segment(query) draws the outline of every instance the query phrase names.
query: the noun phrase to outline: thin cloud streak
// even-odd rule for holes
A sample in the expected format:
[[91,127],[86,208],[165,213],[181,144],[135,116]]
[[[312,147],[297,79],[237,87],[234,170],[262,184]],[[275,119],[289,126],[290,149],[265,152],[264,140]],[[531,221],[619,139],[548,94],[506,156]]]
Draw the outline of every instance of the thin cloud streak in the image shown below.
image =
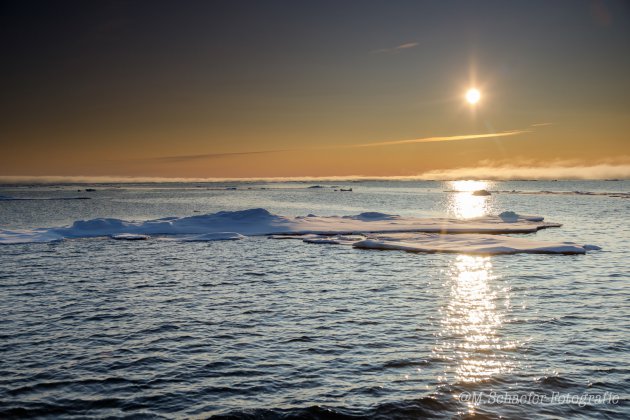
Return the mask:
[[402,44],[394,48],[395,50],[399,50],[413,48],[417,46],[419,44],[415,42],[411,42],[409,43]]
[[409,42],[390,48],[380,49],[371,51],[373,54],[390,53],[396,52],[417,47],[419,44],[416,42]]
[[415,139],[399,140],[380,142],[367,143],[351,146],[354,147],[374,147],[395,145],[419,143],[455,141],[501,137],[513,136],[532,132],[532,130],[513,130],[511,131],[505,131],[496,133],[478,134],[459,135],[451,136],[440,136],[420,138]]
[[[285,149],[254,151],[214,153],[187,155],[166,156],[141,159],[137,159],[137,161],[147,162],[178,163],[199,160],[233,157],[252,155],[269,154],[285,152],[300,152],[316,150],[343,149],[347,148],[370,147],[376,147],[409,144],[435,142],[458,141],[512,136],[534,132],[529,129],[519,129],[494,133],[476,134],[472,134],[449,136],[437,136],[413,139],[387,141],[366,143],[355,145],[342,145],[297,149]],[[532,124],[530,127],[551,125],[553,123],[543,123],[541,124]]]
[[148,161],[170,163],[176,163],[197,160],[212,159],[236,156],[266,154],[284,152],[293,150],[288,149],[284,150],[269,150],[257,151],[237,152],[215,153],[188,155],[180,155],[159,157],[144,159],[141,160]]

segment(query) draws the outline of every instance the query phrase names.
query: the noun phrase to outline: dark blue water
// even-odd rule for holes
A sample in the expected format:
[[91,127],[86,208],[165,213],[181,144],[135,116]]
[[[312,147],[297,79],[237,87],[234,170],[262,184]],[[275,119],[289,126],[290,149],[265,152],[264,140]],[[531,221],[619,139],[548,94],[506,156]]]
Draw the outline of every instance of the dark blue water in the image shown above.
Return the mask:
[[[128,417],[203,418],[213,416],[245,418],[391,418],[456,417],[629,418],[630,360],[630,268],[629,199],[604,195],[562,194],[494,194],[488,197],[472,197],[467,193],[448,193],[453,185],[434,182],[396,183],[363,182],[342,185],[354,187],[352,193],[304,189],[304,184],[261,185],[240,183],[237,191],[178,186],[97,186],[94,193],[76,193],[76,187],[0,188],[0,195],[33,198],[89,196],[88,200],[0,201],[0,225],[4,228],[55,226],[93,217],[149,218],[258,207],[280,214],[349,214],[372,211],[422,216],[447,215],[465,217],[508,210],[542,215],[565,226],[536,233],[536,239],[566,240],[599,245],[604,250],[583,255],[548,255],[476,256],[373,251],[255,237],[233,242],[190,243],[155,241],[124,242],[103,238],[69,240],[56,243],[0,246],[0,417]],[[630,192],[629,182],[513,182],[488,185],[494,190]],[[500,396],[559,395],[554,401],[498,401]],[[566,401],[576,395],[617,396],[599,404]],[[468,395],[482,396],[479,401],[465,401]]]

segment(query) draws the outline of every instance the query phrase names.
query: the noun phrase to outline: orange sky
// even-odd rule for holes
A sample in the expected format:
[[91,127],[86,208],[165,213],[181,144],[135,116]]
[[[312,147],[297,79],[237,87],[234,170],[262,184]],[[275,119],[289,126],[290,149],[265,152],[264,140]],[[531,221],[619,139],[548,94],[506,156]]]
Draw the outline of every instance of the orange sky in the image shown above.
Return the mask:
[[[72,10],[11,10],[4,15],[3,36],[21,41],[6,48],[7,66],[2,71],[0,176],[121,176],[210,178],[332,176],[411,176],[437,170],[479,166],[630,165],[630,12],[622,2],[604,2],[608,15],[585,6],[568,8],[537,1],[512,7],[491,2],[474,8],[464,1],[456,14],[434,3],[377,4],[371,9],[349,1],[331,18],[326,1],[317,6],[272,2],[263,10],[244,11],[229,5],[196,4],[186,8],[171,4],[149,15],[136,6],[100,6],[93,10],[74,5]],[[466,89],[473,85],[481,90],[482,101],[473,108],[463,100]],[[404,142],[429,138],[431,142]]]
[[[456,139],[449,141],[422,142],[423,136],[463,136],[468,132],[443,130],[426,133],[401,132],[398,137],[368,135],[359,137],[348,132],[348,136],[321,135],[329,141],[320,141],[311,129],[297,140],[260,132],[256,141],[235,139],[222,146],[203,147],[203,140],[192,145],[156,135],[141,139],[133,135],[116,137],[109,141],[106,133],[95,133],[88,142],[63,136],[53,148],[35,148],[28,142],[19,142],[6,148],[1,158],[2,175],[60,175],[185,177],[206,178],[321,176],[411,176],[433,170],[475,166],[482,162],[486,165],[549,166],[561,160],[586,166],[601,163],[630,164],[627,134],[630,130],[629,120],[608,121],[607,117],[597,121],[568,121],[541,126],[515,125],[516,132],[507,132],[514,135],[484,138]],[[397,144],[395,142],[418,138],[420,142]],[[190,136],[183,132],[173,134],[173,138]],[[352,147],[373,142],[373,147]],[[350,138],[354,141],[342,141],[343,137]],[[470,131],[476,135],[483,131]],[[395,144],[382,144],[390,141]]]

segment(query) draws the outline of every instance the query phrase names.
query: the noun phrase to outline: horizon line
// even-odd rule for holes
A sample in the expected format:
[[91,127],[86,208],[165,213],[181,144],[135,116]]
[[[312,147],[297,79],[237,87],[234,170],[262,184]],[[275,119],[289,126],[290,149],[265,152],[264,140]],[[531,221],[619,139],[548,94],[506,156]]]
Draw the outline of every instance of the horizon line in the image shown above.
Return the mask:
[[120,184],[147,183],[209,183],[232,182],[298,182],[321,181],[441,181],[464,180],[512,181],[516,180],[535,181],[566,180],[630,180],[630,163],[617,164],[605,163],[600,163],[589,165],[570,165],[540,166],[484,165],[445,169],[435,169],[412,175],[333,175],[311,176],[267,176],[245,177],[172,177],[150,176],[122,176],[58,175],[0,175],[0,185],[33,184]]

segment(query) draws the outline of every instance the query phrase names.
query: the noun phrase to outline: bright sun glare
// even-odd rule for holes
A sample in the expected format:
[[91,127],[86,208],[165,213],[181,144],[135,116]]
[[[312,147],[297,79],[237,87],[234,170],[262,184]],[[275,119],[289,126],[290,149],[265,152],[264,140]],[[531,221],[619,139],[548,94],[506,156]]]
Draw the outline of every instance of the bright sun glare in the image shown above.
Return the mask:
[[467,100],[469,104],[473,105],[477,103],[480,99],[481,95],[479,90],[474,88],[470,88],[466,93],[466,100]]

